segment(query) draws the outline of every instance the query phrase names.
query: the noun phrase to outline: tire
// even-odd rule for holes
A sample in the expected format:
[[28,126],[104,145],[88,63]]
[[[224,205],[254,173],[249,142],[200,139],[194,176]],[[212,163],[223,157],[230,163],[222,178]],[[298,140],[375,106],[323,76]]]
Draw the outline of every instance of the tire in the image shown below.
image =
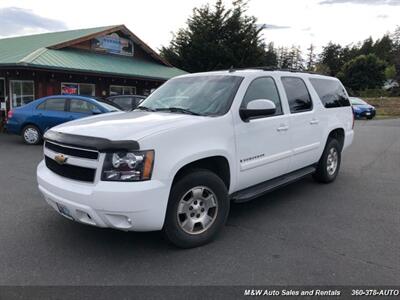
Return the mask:
[[336,139],[332,139],[328,139],[328,140],[323,153],[318,163],[316,172],[312,175],[317,182],[327,183],[333,182],[336,178],[340,168],[341,158],[341,147],[339,143]]
[[29,145],[36,145],[42,142],[42,136],[40,131],[36,126],[32,125],[28,125],[24,127],[22,131],[22,138],[24,142],[25,143]]
[[176,246],[182,248],[191,248],[203,245],[213,240],[221,230],[225,223],[229,212],[230,205],[227,188],[221,178],[211,171],[200,169],[196,169],[181,177],[177,182],[173,184],[170,194],[163,232],[167,240]]

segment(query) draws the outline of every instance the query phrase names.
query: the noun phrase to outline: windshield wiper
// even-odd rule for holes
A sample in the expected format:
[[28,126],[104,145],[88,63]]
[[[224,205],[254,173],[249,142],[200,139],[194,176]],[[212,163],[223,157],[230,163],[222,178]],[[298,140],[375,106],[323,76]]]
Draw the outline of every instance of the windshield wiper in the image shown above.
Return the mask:
[[154,110],[157,111],[167,111],[181,113],[193,115],[200,116],[205,116],[202,114],[200,114],[187,109],[176,107],[170,107],[168,108],[158,108]]
[[153,112],[157,111],[148,107],[143,106],[139,106],[134,109],[136,110],[138,110],[149,111]]

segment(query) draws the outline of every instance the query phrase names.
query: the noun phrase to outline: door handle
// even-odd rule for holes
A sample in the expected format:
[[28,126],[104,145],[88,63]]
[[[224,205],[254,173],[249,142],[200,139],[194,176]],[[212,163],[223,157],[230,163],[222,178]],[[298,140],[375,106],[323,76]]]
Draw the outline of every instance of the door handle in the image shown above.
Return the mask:
[[282,131],[287,131],[289,128],[289,126],[282,124],[283,125],[279,125],[281,126],[277,128],[277,131],[281,132]]
[[310,122],[311,125],[315,125],[319,123],[319,120],[317,119],[312,119]]

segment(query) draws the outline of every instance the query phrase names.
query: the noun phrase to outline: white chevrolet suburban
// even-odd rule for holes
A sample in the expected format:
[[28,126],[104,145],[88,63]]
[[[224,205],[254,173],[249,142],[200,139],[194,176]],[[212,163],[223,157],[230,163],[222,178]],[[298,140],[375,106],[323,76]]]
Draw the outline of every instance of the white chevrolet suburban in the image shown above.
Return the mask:
[[130,231],[144,231],[163,230],[167,239],[177,246],[186,248],[202,245],[213,239],[223,226],[227,218],[231,202],[245,202],[310,174],[319,182],[329,183],[335,179],[339,171],[342,151],[352,143],[354,119],[347,93],[338,79],[306,73],[263,69],[255,69],[220,71],[185,75],[168,80],[133,111],[112,113],[74,121],[53,128],[44,135],[44,159],[37,168],[38,186],[47,202],[63,216],[81,223]]

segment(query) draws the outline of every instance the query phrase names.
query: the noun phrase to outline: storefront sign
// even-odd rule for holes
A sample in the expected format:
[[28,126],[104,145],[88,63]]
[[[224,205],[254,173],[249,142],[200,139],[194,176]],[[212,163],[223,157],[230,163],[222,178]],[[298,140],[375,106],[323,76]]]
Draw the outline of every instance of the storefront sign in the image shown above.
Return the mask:
[[74,95],[78,94],[78,84],[69,84],[63,83],[61,86],[61,94],[64,95]]
[[98,51],[127,56],[133,56],[134,51],[134,47],[132,41],[124,38],[119,37],[119,35],[115,33],[112,34],[92,39],[92,49]]

